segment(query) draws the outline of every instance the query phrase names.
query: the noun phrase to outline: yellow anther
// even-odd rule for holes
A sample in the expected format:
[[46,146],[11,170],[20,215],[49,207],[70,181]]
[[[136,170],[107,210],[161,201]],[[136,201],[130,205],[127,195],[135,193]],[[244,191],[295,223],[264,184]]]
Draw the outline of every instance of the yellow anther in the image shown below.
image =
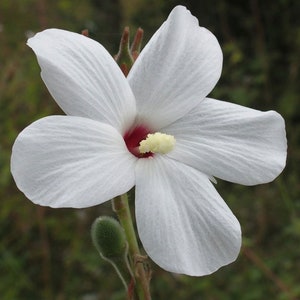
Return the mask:
[[139,146],[139,150],[141,154],[147,153],[149,152],[156,153],[165,154],[169,152],[174,148],[176,140],[175,140],[174,136],[158,132],[157,132],[153,134],[148,134],[146,139],[141,141]]

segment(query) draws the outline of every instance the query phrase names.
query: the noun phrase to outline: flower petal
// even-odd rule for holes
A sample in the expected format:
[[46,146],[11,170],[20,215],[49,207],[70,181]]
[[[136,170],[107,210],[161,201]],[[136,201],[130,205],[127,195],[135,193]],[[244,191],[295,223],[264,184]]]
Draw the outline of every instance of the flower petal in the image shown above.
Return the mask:
[[35,35],[28,40],[28,45],[33,49],[37,56],[39,64],[42,70],[41,75],[46,85],[53,97],[67,115],[71,115],[85,117],[110,124],[119,130],[125,131],[130,126],[134,119],[136,110],[134,97],[126,79],[109,53],[100,44],[93,40],[82,35],[58,29],[49,29]]
[[129,83],[135,95],[139,114],[142,121],[154,129],[158,129],[171,123],[184,115],[208,95],[215,85],[220,77],[222,66],[222,52],[217,40],[213,34],[203,27],[199,27],[198,20],[184,7],[178,6],[172,10],[167,20],[158,30],[143,50],[135,63],[128,76]]
[[140,159],[137,164],[136,173],[136,217],[139,236],[148,255],[161,267],[172,272],[196,276],[200,276],[212,273],[222,266],[230,263],[235,260],[239,252],[241,244],[241,233],[239,223],[228,207],[216,191],[207,177],[195,169],[165,157],[155,156],[155,159]]
[[279,114],[273,111],[264,112],[225,102],[207,98],[192,111],[181,119],[162,131],[174,135],[176,139],[176,147],[169,155],[173,158],[181,161],[196,168],[209,175],[215,176],[225,180],[246,185],[252,185],[264,183],[274,180],[280,174],[284,167],[286,162],[286,157],[287,145],[284,120]]
[[111,126],[85,118],[65,116],[54,116],[41,119],[33,123],[22,131],[17,138],[13,147],[11,162],[11,170],[18,188],[32,201],[37,204],[54,207],[87,207],[99,204],[127,191],[134,185],[134,167],[136,159],[128,151],[121,135]]

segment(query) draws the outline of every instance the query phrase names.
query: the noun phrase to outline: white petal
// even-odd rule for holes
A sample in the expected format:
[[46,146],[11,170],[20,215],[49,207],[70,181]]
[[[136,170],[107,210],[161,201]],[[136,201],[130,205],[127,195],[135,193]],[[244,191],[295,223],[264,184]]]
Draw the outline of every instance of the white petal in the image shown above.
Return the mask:
[[135,116],[136,107],[134,97],[126,79],[109,53],[98,42],[79,34],[57,29],[49,29],[35,35],[28,40],[28,45],[33,49],[37,56],[39,64],[42,70],[41,75],[45,83],[53,97],[67,115],[86,117],[110,124],[119,130],[125,131],[131,124]]
[[128,76],[128,79],[136,98],[139,115],[142,120],[154,129],[158,129],[171,123],[185,114],[208,95],[213,88],[220,77],[222,66],[222,53],[218,42],[213,34],[203,27],[199,27],[198,20],[185,8],[181,6],[177,6],[171,13],[166,21],[158,30],[143,50],[135,63]]
[[241,235],[240,226],[237,220],[223,200],[216,191],[207,177],[193,168],[167,158],[157,156],[153,159],[140,159],[137,164],[136,173],[136,216],[139,236],[148,255],[161,267],[172,272],[196,276],[200,276],[212,273],[222,266],[230,263],[235,260],[239,252],[241,244]]
[[181,119],[162,131],[174,135],[176,139],[176,147],[169,155],[174,158],[194,167],[209,175],[215,176],[225,180],[246,185],[252,185],[264,183],[271,181],[279,175],[285,166],[286,158],[287,145],[284,120],[279,114],[273,111],[264,112],[225,102],[207,98],[192,111]]
[[108,125],[81,117],[59,116],[53,116],[38,120],[23,130],[17,138],[13,147],[11,162],[11,171],[18,187],[33,202],[41,205],[55,207],[87,207],[99,204],[116,196],[128,191],[134,184],[134,172],[135,158],[129,153],[121,136],[114,128]]

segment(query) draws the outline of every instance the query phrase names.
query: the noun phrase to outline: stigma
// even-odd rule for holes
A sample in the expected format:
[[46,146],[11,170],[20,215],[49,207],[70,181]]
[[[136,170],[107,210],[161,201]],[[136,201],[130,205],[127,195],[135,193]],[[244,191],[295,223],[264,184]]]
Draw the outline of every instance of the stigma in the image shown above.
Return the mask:
[[139,145],[139,151],[141,154],[150,153],[155,153],[164,154],[168,153],[173,150],[174,147],[176,142],[174,136],[158,132],[154,133],[149,133],[146,138],[146,139],[142,140]]

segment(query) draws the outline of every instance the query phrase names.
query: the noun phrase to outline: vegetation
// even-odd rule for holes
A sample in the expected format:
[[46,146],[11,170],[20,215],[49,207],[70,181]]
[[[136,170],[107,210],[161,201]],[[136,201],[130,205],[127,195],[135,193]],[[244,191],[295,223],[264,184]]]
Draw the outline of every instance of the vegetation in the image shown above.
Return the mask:
[[243,231],[243,248],[237,261],[209,276],[196,278],[171,274],[160,269],[153,263],[152,299],[225,299],[240,299],[244,300],[273,299],[283,300],[300,298],[300,256],[299,252],[300,236],[300,113],[299,109],[300,25],[299,20],[300,2],[291,0],[265,1],[210,0],[196,1],[129,0],[111,1],[91,0],[87,1],[57,0],[53,1],[39,0],[1,0],[0,5],[0,197],[1,201],[0,218],[0,299],[50,299],[66,300],[73,299],[91,300],[96,299],[124,299],[123,287],[112,267],[100,258],[91,241],[90,228],[95,218],[101,215],[113,215],[110,202],[88,209],[55,209],[40,207],[33,204],[17,189],[10,174],[9,164],[12,145],[18,133],[33,121],[47,115],[62,113],[51,98],[40,77],[36,57],[26,45],[27,37],[45,28],[54,27],[79,32],[87,27],[91,37],[99,41],[113,54],[117,53],[119,39],[124,25],[129,25],[132,31],[140,25],[145,31],[146,42],[160,25],[174,6],[178,4],[186,5],[198,18],[201,25],[208,28],[217,36],[224,53],[224,65],[222,77],[212,95],[216,98],[263,110],[277,110],[285,118],[289,145],[287,167],[279,178],[270,184],[253,187],[245,187],[220,181],[216,187],[240,221]]

